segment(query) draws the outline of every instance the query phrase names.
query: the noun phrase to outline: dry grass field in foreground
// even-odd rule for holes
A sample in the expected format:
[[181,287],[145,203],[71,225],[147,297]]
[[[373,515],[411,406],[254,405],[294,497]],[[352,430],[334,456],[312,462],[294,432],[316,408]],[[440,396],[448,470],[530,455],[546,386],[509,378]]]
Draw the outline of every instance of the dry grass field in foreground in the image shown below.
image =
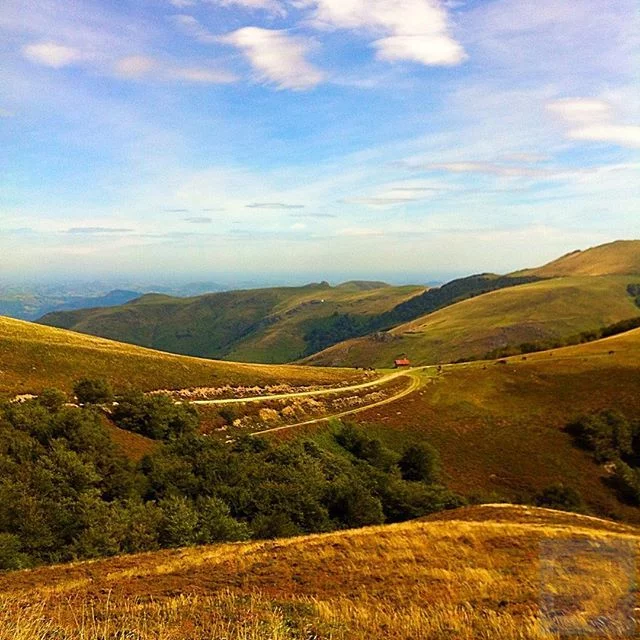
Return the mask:
[[241,543],[167,551],[0,575],[0,637],[4,640],[264,640],[369,638],[491,640],[590,637],[634,637],[636,556],[640,539],[637,528],[592,518],[541,509],[499,505],[469,508],[434,516],[425,521],[266,542]]

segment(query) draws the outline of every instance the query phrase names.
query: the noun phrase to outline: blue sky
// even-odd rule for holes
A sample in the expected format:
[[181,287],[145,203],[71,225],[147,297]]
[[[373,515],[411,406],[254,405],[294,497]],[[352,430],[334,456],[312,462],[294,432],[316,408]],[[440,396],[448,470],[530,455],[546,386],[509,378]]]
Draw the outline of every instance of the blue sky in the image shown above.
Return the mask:
[[447,274],[509,270],[541,263],[567,251],[616,239],[640,237],[640,20],[636,0],[450,0],[83,0],[3,0],[0,14],[0,269],[4,277],[171,277],[199,278],[248,276],[308,279],[360,277],[426,281]]

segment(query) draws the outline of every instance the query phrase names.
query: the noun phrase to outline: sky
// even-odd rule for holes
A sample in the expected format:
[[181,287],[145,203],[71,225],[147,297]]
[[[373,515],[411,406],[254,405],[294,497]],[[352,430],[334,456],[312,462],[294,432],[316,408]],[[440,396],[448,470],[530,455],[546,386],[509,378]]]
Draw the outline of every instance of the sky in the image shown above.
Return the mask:
[[0,15],[0,272],[2,279],[71,277],[234,278],[305,280],[361,278],[427,282],[444,276],[486,271],[503,272],[543,263],[564,253],[618,239],[640,238],[640,12],[634,0],[185,0],[1,0]]

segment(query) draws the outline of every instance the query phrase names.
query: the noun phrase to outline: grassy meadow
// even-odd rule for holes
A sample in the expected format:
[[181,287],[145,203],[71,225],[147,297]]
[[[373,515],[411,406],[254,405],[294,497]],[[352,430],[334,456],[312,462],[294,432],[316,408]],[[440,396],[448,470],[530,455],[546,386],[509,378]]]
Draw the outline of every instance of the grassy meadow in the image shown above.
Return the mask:
[[15,640],[122,640],[133,638],[140,640],[284,640],[386,638],[395,640],[456,638],[462,640],[533,640],[587,637],[632,638],[636,575],[635,557],[640,539],[636,528],[605,521],[543,509],[498,505],[463,509],[407,523],[273,541],[229,544],[168,551],[17,572],[0,576],[0,637]]
[[142,390],[167,389],[207,386],[240,385],[259,386],[284,383],[295,385],[338,385],[345,382],[358,382],[362,376],[353,370],[325,369],[316,371],[312,368],[295,366],[274,366],[224,362],[174,355],[63,330],[11,319],[0,317],[0,394],[8,395],[36,393],[47,387],[56,387],[66,391],[71,390],[74,381],[83,377],[105,377],[115,386],[131,385]]

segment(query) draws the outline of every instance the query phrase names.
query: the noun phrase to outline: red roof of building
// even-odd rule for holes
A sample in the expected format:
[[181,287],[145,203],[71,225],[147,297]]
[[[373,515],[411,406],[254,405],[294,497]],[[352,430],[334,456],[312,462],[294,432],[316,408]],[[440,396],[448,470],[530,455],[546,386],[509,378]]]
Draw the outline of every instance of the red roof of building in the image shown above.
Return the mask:
[[395,361],[395,365],[398,366],[410,366],[410,361],[406,358],[402,358],[400,359],[396,359]]

